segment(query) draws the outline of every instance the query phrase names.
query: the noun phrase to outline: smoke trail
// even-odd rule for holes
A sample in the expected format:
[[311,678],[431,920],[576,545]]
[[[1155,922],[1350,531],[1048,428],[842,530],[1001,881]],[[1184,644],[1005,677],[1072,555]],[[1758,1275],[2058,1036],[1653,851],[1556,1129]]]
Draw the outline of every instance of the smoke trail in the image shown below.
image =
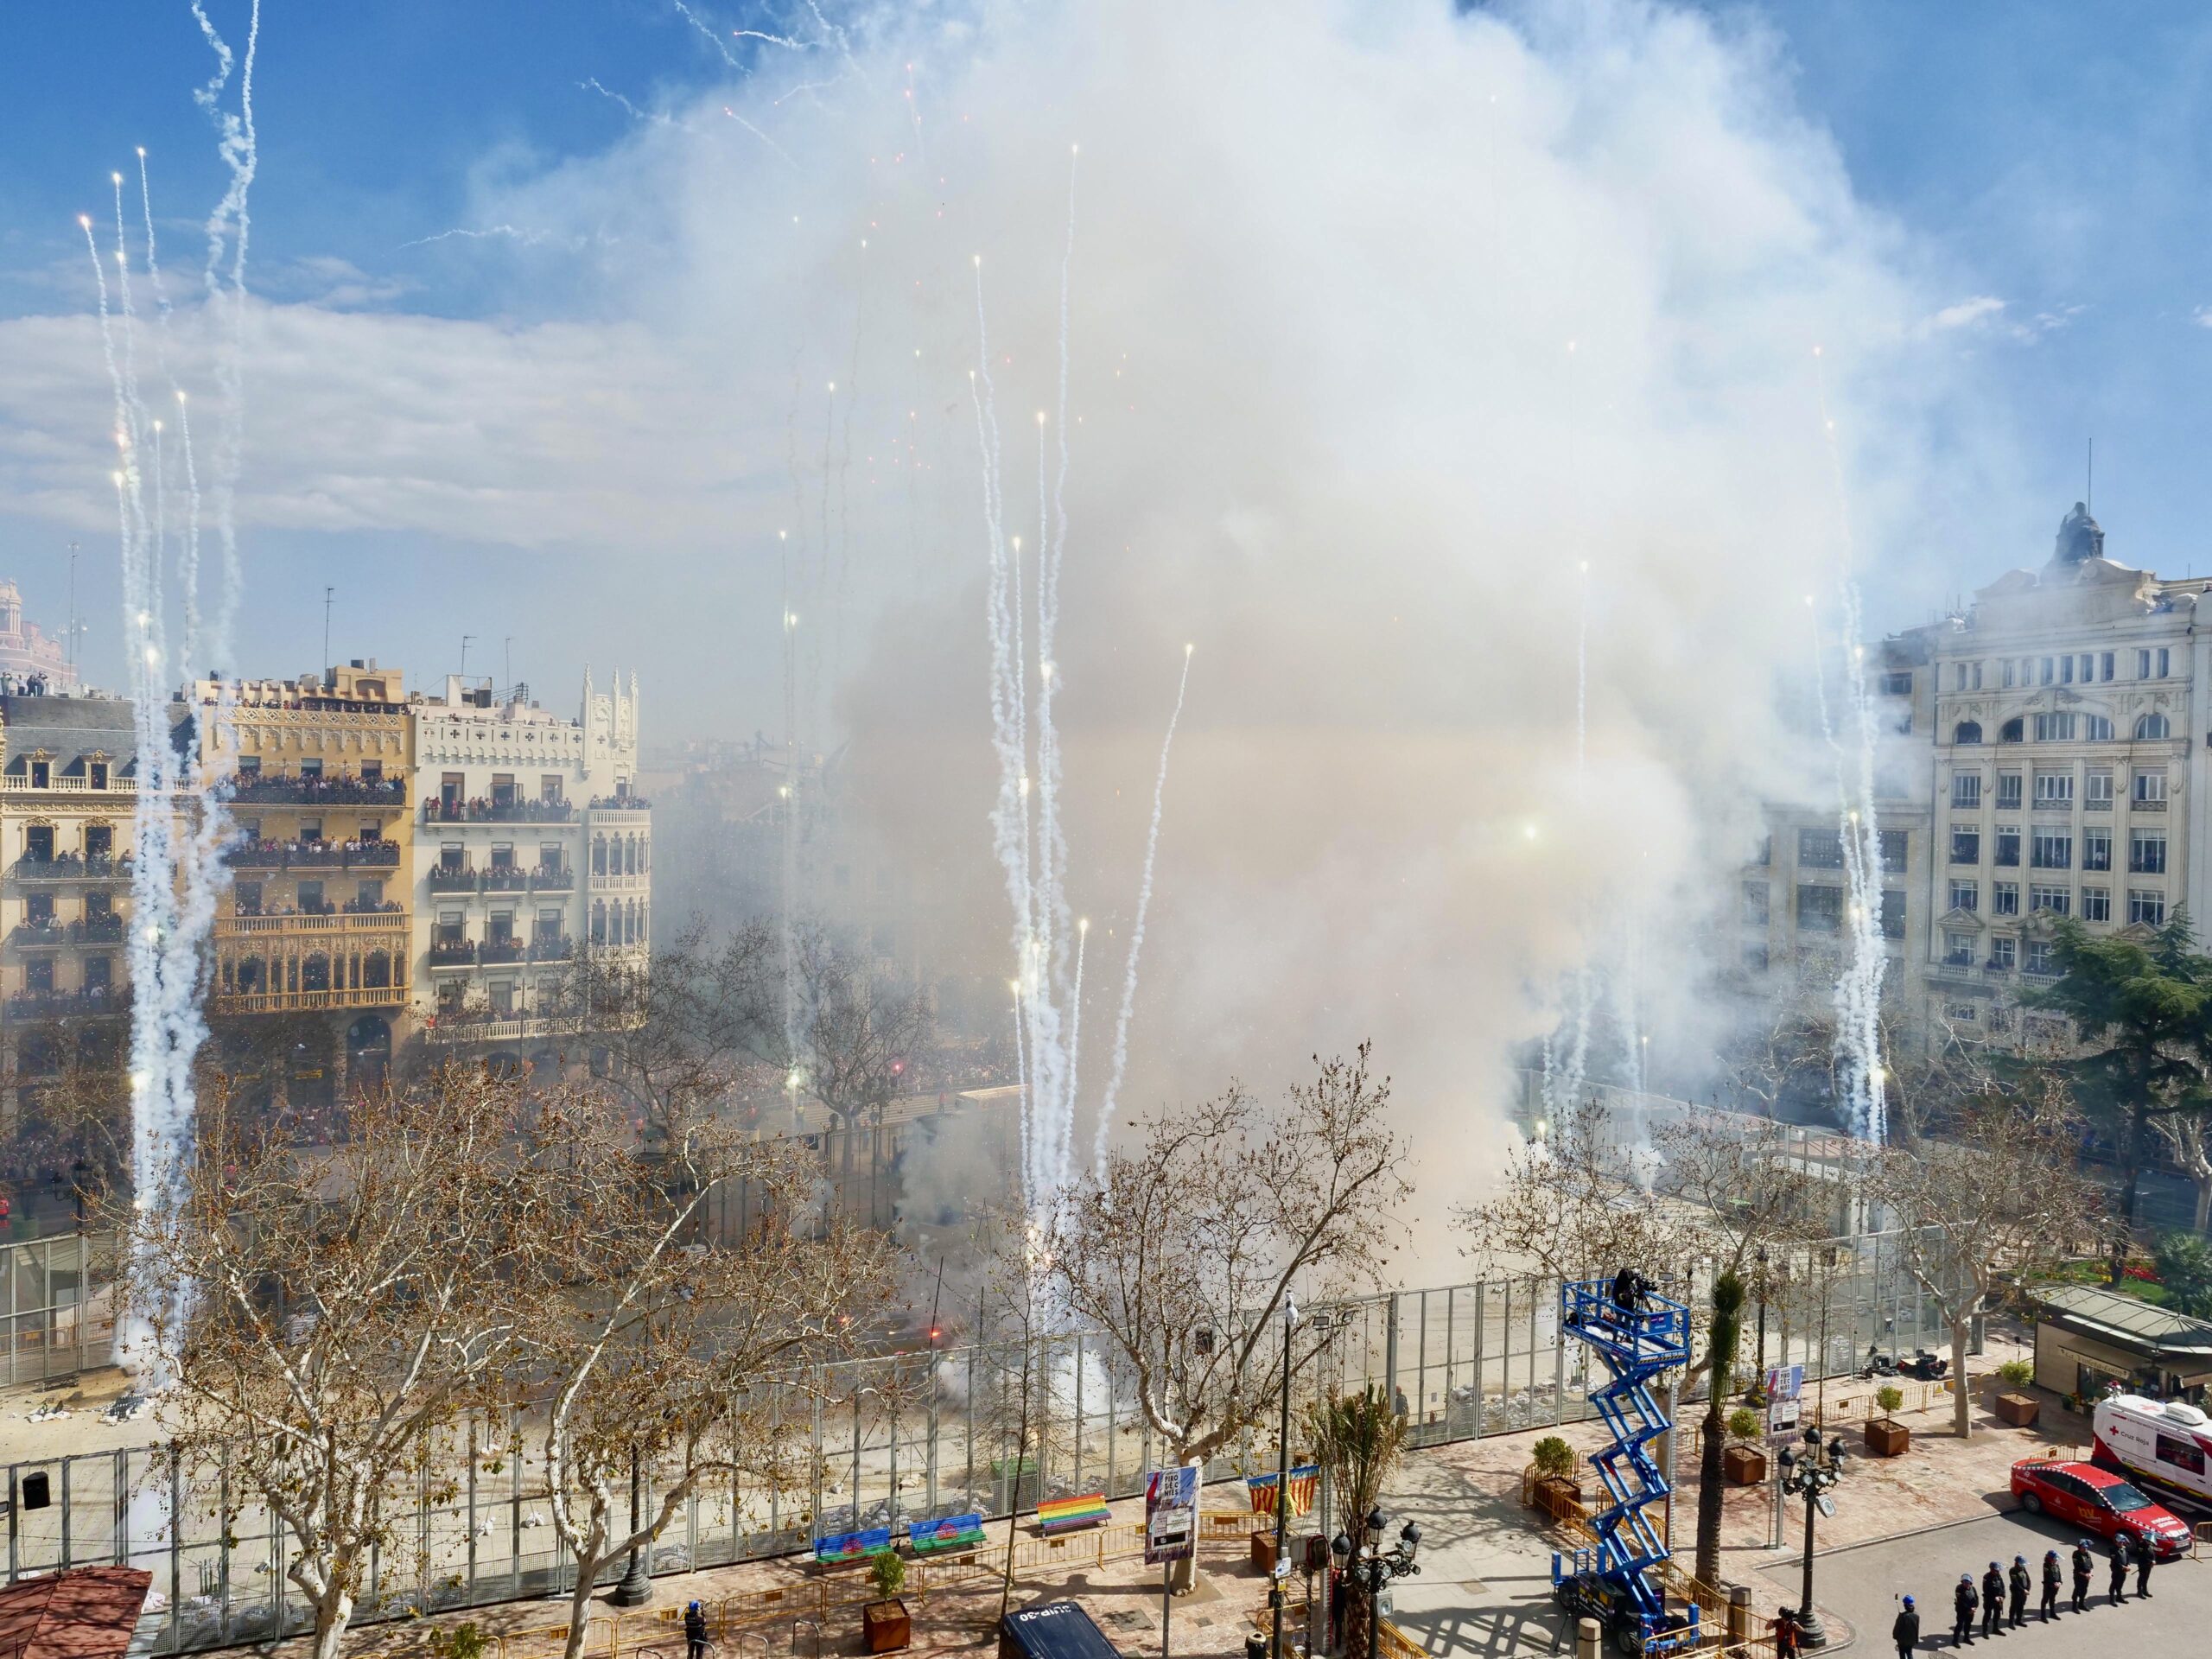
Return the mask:
[[1886,1094],[1880,1043],[1880,998],[1887,960],[1881,931],[1882,862],[1876,796],[1877,715],[1866,679],[1861,602],[1853,569],[1855,550],[1840,449],[1826,395],[1823,353],[1817,346],[1813,352],[1820,414],[1834,480],[1840,541],[1838,582],[1845,640],[1845,702],[1855,729],[1855,754],[1848,756],[1829,723],[1824,683],[1821,691],[1822,725],[1835,758],[1839,800],[1839,836],[1846,868],[1847,949],[1834,995],[1838,1023],[1834,1048],[1854,1132],[1878,1147],[1886,1141]]
[[186,393],[178,384],[169,351],[171,306],[159,262],[146,152],[143,146],[137,150],[148,274],[157,311],[156,359],[178,412],[187,495],[186,521],[180,545],[178,586],[184,607],[183,633],[180,658],[188,672],[199,659],[201,625],[199,588],[200,499]]
[[1175,703],[1162,745],[1149,829],[1118,1015],[1109,1082],[1102,1103],[1096,1133],[1094,1157],[1102,1165],[1106,1156],[1115,1109],[1126,1071],[1128,1030],[1133,1015],[1140,958],[1153,887],[1155,858],[1161,821],[1164,791],[1173,738],[1184,705],[1193,648],[1187,645]]

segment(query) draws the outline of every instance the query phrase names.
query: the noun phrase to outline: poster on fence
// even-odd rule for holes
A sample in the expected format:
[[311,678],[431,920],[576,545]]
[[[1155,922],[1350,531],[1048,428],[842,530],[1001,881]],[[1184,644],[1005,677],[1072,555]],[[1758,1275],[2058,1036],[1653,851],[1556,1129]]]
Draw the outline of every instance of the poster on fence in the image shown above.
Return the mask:
[[1194,1554],[1199,1498],[1199,1469],[1195,1465],[1186,1465],[1150,1472],[1147,1479],[1145,1512],[1145,1559],[1147,1564],[1157,1565],[1187,1559]]

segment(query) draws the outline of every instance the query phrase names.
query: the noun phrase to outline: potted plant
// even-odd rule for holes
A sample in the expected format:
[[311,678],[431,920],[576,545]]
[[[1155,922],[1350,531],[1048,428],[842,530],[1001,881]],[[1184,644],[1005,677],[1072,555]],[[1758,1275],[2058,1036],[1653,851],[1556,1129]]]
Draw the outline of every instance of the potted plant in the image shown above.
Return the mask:
[[1584,1497],[1580,1484],[1573,1478],[1577,1461],[1572,1447],[1560,1436],[1549,1435],[1541,1438],[1533,1447],[1529,1477],[1523,1485],[1531,1504],[1555,1511],[1560,1499],[1569,1499],[1579,1505]]
[[2040,1400],[2025,1391],[2033,1380],[2034,1371],[2032,1362],[2021,1357],[2003,1362],[1996,1370],[1996,1390],[1992,1404],[1996,1415],[2012,1426],[2025,1427],[2034,1426],[2039,1414]]
[[1907,1427],[1894,1422],[1892,1414],[1903,1403],[1904,1396],[1901,1389],[1892,1384],[1885,1384],[1876,1391],[1875,1401],[1885,1414],[1881,1420],[1869,1420],[1865,1427],[1865,1436],[1869,1451],[1874,1455],[1887,1458],[1900,1455],[1909,1448],[1910,1433]]
[[864,1605],[862,1617],[867,1649],[872,1654],[905,1649],[911,1643],[912,1629],[908,1611],[899,1596],[906,1574],[906,1560],[894,1550],[887,1550],[873,1557],[868,1571],[880,1599]]
[[1764,1427],[1759,1413],[1747,1407],[1738,1407],[1729,1414],[1726,1427],[1731,1441],[1723,1452],[1725,1476],[1732,1485],[1754,1485],[1764,1482],[1768,1471],[1768,1460],[1764,1448],[1758,1443]]

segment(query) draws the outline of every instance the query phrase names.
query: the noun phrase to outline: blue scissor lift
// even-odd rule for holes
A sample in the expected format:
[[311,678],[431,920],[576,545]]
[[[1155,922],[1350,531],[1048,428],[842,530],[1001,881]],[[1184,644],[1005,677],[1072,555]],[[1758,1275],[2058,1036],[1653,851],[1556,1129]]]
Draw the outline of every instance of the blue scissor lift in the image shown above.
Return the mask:
[[1616,1302],[1609,1280],[1562,1283],[1560,1330],[1591,1346],[1611,1375],[1589,1397],[1613,1437],[1591,1460],[1611,1503],[1590,1519],[1598,1544],[1552,1558],[1555,1599],[1571,1617],[1595,1617],[1611,1631],[1615,1645],[1626,1654],[1657,1656],[1694,1649],[1700,1640],[1699,1610],[1694,1601],[1681,1613],[1669,1612],[1657,1567],[1671,1555],[1645,1512],[1670,1490],[1645,1447],[1672,1426],[1649,1389],[1652,1379],[1689,1363],[1690,1312],[1678,1301],[1646,1293],[1630,1308]]

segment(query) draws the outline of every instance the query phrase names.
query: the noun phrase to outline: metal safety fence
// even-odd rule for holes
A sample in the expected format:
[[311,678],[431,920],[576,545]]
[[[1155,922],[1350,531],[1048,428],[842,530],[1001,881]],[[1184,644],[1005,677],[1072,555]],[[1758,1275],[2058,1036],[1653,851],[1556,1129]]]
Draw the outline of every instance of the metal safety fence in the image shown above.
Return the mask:
[[[975,1344],[845,1363],[793,1382],[787,1395],[796,1436],[810,1444],[809,1478],[796,1487],[733,1479],[693,1491],[652,1553],[651,1572],[676,1573],[801,1553],[817,1535],[974,1514],[1001,1519],[1057,1495],[1137,1496],[1162,1449],[1136,1405],[1132,1381],[1101,1335],[1078,1332],[1027,1344]],[[284,1528],[223,1460],[181,1469],[157,1446],[20,1462],[7,1468],[7,1580],[73,1566],[118,1563],[150,1571],[160,1613],[154,1651],[178,1652],[276,1639],[308,1628],[310,1611],[284,1576],[291,1549]],[[1306,1386],[1339,1392],[1372,1385],[1395,1401],[1414,1446],[1585,1421],[1592,1377],[1580,1344],[1560,1339],[1556,1280],[1518,1276],[1347,1300],[1323,1307],[1330,1338]],[[416,1501],[393,1534],[405,1544],[372,1561],[361,1621],[561,1594],[574,1588],[574,1571],[551,1524],[544,1459],[530,1411],[470,1418],[424,1447]],[[1893,1235],[1833,1240],[1775,1264],[1765,1324],[1767,1363],[1804,1363],[1808,1384],[1849,1374],[1868,1345],[1904,1348],[1936,1340],[1941,1321],[1903,1268]],[[1274,1446],[1246,1438],[1211,1460],[1210,1481],[1274,1467]],[[1673,1283],[1694,1305],[1704,1281],[1688,1270]],[[676,1471],[645,1471],[646,1503]],[[1272,1376],[1281,1361],[1263,1345],[1249,1363]]]

